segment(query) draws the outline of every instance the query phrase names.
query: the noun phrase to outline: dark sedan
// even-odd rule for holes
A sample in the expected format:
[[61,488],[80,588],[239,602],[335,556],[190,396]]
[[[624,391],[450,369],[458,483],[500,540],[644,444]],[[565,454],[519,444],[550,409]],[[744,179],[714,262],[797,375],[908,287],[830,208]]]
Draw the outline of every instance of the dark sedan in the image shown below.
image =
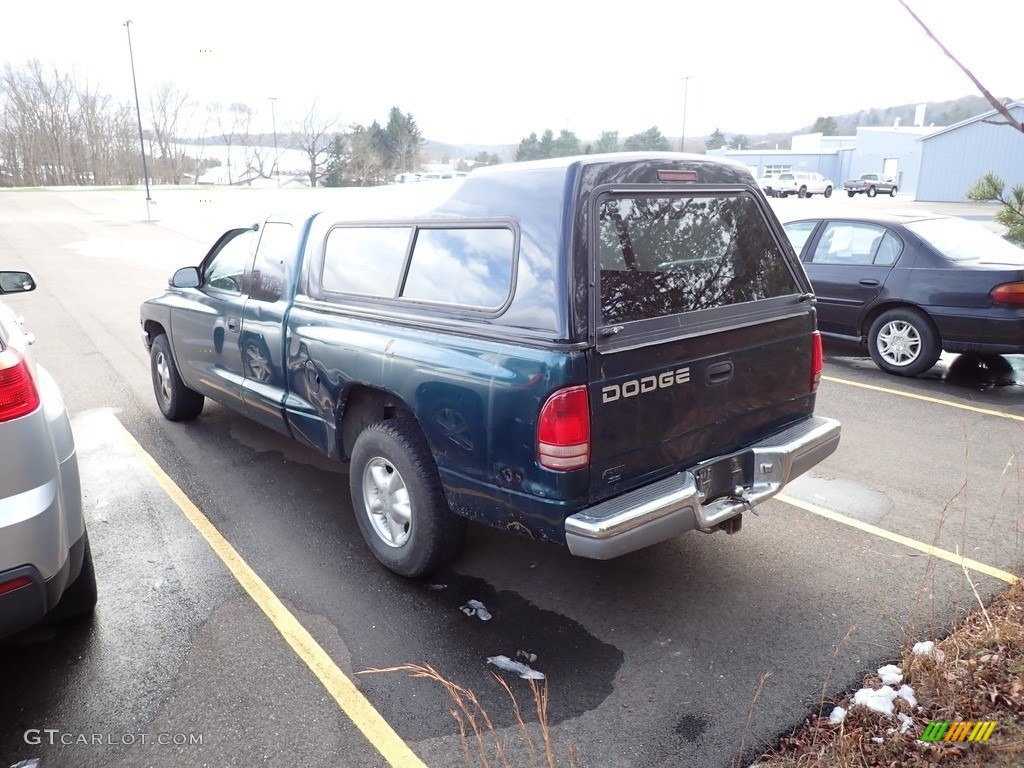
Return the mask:
[[883,371],[913,377],[933,367],[942,351],[1008,354],[1024,352],[1024,250],[977,224],[957,218],[925,214],[793,220],[783,225],[814,286],[817,299],[819,328],[824,335],[854,339],[867,343],[872,359]]

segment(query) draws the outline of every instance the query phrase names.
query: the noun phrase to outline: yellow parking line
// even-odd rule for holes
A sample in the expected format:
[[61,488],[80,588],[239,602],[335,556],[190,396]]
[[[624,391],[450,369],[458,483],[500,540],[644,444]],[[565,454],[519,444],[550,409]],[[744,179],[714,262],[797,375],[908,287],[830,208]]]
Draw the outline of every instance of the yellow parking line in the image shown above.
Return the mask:
[[1008,572],[910,538],[846,516],[783,494],[778,494],[775,499],[820,516],[922,552],[935,557],[1012,584],[1018,581],[1018,577]]
[[200,533],[300,658],[317,677],[349,718],[392,767],[427,768],[308,632],[206,517],[142,447],[119,421],[116,420],[124,439],[164,490]]
[[834,382],[923,401],[988,415],[1024,422],[1024,416],[1017,415],[1006,412],[972,406],[894,389],[828,376],[822,376],[823,380]]

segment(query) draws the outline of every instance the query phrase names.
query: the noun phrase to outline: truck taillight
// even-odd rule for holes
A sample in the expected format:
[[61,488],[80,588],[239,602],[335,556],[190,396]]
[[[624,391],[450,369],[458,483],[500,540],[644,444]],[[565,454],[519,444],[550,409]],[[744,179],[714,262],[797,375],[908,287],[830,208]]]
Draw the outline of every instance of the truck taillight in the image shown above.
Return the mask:
[[990,291],[990,297],[995,303],[1014,305],[1020,305],[1024,304],[1024,282],[1016,282],[998,285]]
[[823,347],[820,332],[814,331],[812,335],[811,377],[810,382],[810,392],[816,392],[819,385],[823,369]]
[[26,362],[16,350],[9,348],[0,353],[0,422],[12,420],[31,413],[39,407],[40,399]]
[[575,386],[556,391],[548,398],[541,409],[538,421],[537,436],[537,458],[541,466],[555,470],[570,470],[588,466],[590,456],[590,420],[588,392],[586,386]]

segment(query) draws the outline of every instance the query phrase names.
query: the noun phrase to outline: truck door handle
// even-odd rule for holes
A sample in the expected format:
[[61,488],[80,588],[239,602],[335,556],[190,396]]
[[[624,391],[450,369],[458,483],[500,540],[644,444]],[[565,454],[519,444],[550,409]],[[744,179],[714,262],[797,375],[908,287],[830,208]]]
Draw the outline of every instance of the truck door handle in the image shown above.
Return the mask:
[[876,279],[865,278],[858,281],[861,285],[870,287],[874,287],[879,285],[879,281]]
[[706,370],[706,380],[708,384],[719,384],[730,380],[733,374],[733,365],[730,360],[710,365]]
[[239,319],[232,317],[227,317],[227,327],[230,332],[237,333],[239,330]]

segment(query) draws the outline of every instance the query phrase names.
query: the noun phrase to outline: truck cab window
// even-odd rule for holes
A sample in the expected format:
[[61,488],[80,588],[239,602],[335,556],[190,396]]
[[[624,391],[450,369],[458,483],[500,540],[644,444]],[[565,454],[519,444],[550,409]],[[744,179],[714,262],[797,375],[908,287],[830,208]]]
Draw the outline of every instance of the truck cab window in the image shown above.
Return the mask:
[[243,273],[252,255],[252,250],[256,240],[254,231],[250,229],[242,230],[224,243],[210,261],[206,263],[200,288],[205,290],[209,289],[236,294],[241,294]]

